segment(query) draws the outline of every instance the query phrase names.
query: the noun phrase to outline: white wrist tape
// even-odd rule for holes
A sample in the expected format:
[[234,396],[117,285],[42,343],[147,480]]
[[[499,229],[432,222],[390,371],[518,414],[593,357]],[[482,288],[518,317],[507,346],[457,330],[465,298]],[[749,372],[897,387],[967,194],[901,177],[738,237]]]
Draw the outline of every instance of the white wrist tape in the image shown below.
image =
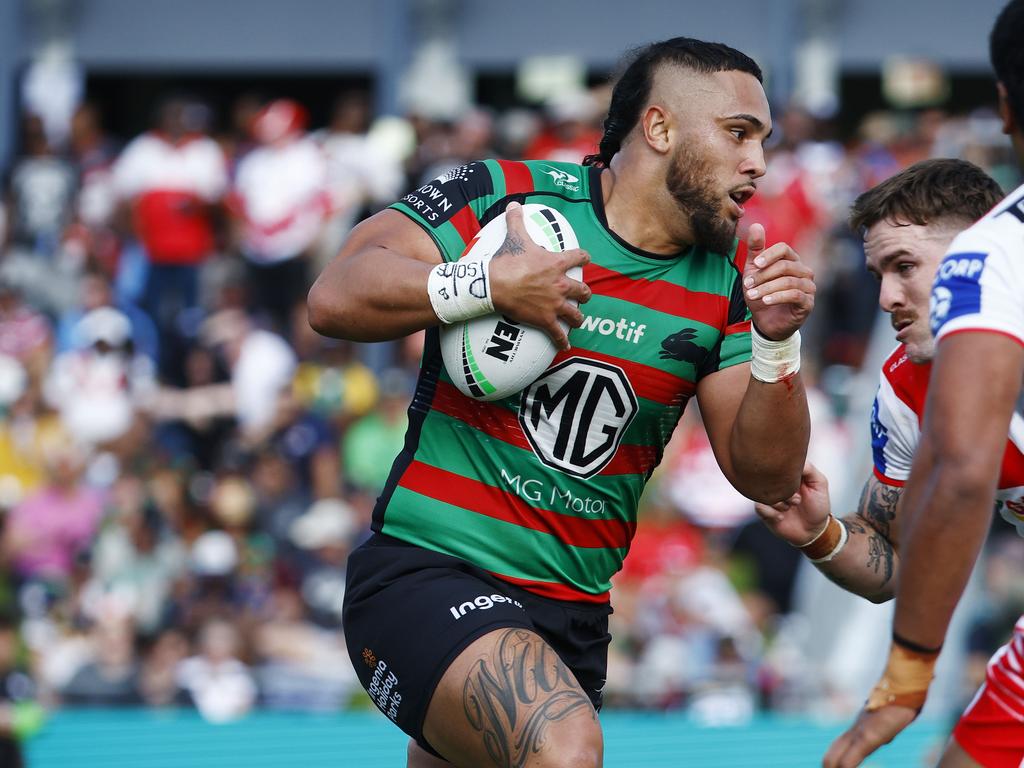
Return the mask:
[[840,536],[838,541],[830,552],[819,558],[808,558],[811,563],[818,564],[829,562],[837,556],[843,549],[848,541],[849,535],[846,525],[839,521],[840,532]]
[[489,271],[489,259],[462,259],[455,262],[444,262],[435,266],[431,271],[428,278],[427,289],[433,310],[441,322],[447,324],[466,320],[493,312],[494,308],[490,290]]
[[751,362],[751,375],[762,382],[775,383],[799,371],[801,362],[800,353],[801,340],[799,331],[794,332],[790,337],[781,341],[775,341],[764,338],[757,330],[755,326],[751,324],[752,357]]

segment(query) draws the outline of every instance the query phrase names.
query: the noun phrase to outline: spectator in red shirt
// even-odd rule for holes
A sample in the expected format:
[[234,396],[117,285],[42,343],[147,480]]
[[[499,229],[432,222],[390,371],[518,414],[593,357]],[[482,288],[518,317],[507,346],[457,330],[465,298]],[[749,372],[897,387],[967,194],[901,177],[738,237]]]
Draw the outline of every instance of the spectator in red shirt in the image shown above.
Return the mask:
[[215,246],[214,215],[227,187],[228,179],[225,159],[219,145],[205,133],[206,110],[203,106],[176,98],[166,100],[158,110],[157,128],[141,135],[128,144],[114,165],[114,185],[120,201],[130,209],[132,231],[143,249],[148,268],[141,304],[157,324],[161,336],[162,362],[167,362],[169,347],[163,342],[172,338],[181,312],[196,308],[198,301],[198,268],[211,254]]

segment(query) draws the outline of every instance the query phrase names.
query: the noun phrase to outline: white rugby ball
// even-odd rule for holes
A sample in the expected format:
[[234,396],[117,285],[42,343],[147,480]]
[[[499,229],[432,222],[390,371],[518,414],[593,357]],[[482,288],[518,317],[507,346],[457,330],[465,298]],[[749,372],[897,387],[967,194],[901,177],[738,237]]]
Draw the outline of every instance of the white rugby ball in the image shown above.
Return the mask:
[[[440,335],[441,352],[445,366],[454,383],[462,393],[479,400],[497,400],[516,393],[534,381],[550,364],[557,352],[557,347],[545,332],[533,326],[518,323],[498,313],[493,313],[464,321],[441,326]],[[523,219],[527,233],[536,243],[553,253],[578,248],[576,235],[562,213],[545,205],[530,203],[523,206]],[[462,257],[490,259],[505,241],[507,231],[506,214],[502,213],[482,228]],[[577,266],[566,272],[571,279],[582,280],[582,268]],[[563,329],[568,332],[570,326],[562,322]]]

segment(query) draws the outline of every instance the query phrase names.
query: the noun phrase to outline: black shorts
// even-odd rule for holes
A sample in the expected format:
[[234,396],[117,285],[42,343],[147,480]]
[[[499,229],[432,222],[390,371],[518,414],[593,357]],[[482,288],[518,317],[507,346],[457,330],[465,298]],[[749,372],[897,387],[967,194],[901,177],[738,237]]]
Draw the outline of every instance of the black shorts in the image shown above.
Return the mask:
[[535,632],[550,644],[573,674],[595,707],[599,710],[607,665],[609,605],[559,601],[537,596],[500,580],[468,562],[376,533],[349,556],[343,619],[345,639],[357,675],[378,708],[424,748],[437,755],[423,737],[422,727],[433,692],[450,664],[471,643],[488,632],[504,627],[521,627]]

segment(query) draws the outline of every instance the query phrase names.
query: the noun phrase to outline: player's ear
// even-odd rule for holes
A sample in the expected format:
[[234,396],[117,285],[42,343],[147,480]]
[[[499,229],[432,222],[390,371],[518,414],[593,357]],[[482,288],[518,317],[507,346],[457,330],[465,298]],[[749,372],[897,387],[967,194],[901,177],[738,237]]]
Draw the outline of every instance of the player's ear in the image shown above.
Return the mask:
[[667,154],[670,148],[670,116],[666,109],[658,105],[649,105],[642,115],[641,122],[645,141],[652,149],[660,154]]
[[1017,128],[1015,117],[1009,101],[1009,95],[1006,86],[1001,82],[997,81],[996,85],[998,97],[998,109],[1002,125],[1002,132],[1007,135],[1012,135]]

